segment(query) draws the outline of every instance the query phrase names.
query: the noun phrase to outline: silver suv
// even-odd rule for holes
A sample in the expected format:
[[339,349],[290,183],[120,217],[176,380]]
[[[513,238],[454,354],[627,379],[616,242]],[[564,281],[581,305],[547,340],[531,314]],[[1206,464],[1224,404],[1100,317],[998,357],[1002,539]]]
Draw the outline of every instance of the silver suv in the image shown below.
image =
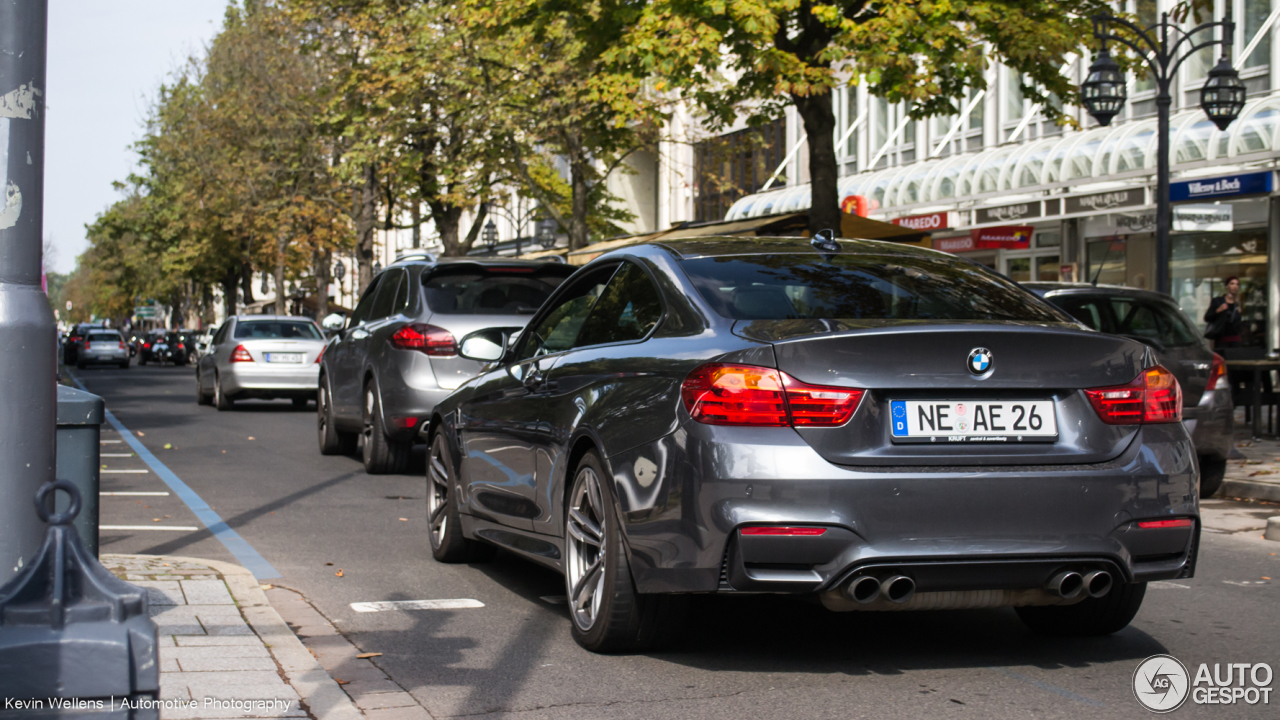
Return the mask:
[[435,261],[422,259],[399,261],[378,274],[366,289],[350,318],[327,344],[321,360],[317,401],[319,446],[322,454],[352,454],[359,446],[366,471],[373,474],[402,472],[407,466],[412,446],[435,405],[481,369],[483,363],[458,357],[457,348],[467,335],[490,327],[521,329],[555,288],[576,269],[559,262],[460,258]]

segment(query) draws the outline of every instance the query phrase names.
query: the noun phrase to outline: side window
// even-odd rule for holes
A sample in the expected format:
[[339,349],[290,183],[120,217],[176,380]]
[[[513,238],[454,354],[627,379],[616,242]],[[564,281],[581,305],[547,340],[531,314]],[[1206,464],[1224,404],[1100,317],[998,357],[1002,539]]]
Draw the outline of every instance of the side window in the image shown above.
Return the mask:
[[401,272],[402,279],[389,314],[393,315],[406,312],[409,304],[409,287],[411,283],[404,279],[405,272]]
[[367,321],[371,310],[374,298],[383,275],[374,278],[366,289],[355,309],[352,314],[348,327],[355,327]]
[[526,333],[516,353],[516,360],[520,361],[542,355],[565,351],[573,347],[581,329],[597,299],[616,269],[616,265],[601,268],[576,282],[566,293],[558,298],[555,306],[530,332]]
[[599,298],[585,322],[574,347],[578,347],[639,340],[645,337],[657,323],[662,314],[662,304],[659,292],[645,272],[633,263],[625,263],[613,277]]
[[1084,299],[1067,297],[1054,303],[1060,307],[1075,319],[1092,329],[1104,332],[1110,331],[1105,322],[1106,314],[1103,308],[1096,299]]
[[368,321],[376,321],[391,315],[404,272],[397,270],[385,272],[383,279],[379,284],[379,288],[370,311]]
[[229,320],[228,322],[224,322],[215,335],[212,341],[213,346],[219,345],[223,343],[227,337],[228,331],[232,324]]

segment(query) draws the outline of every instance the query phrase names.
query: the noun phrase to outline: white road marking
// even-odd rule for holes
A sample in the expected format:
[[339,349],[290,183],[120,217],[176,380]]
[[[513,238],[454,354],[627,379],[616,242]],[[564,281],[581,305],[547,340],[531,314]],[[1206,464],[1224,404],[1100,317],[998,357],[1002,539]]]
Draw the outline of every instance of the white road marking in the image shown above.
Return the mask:
[[132,531],[179,531],[192,532],[199,529],[194,526],[176,526],[144,525],[134,526],[100,525],[98,529],[103,530]]
[[122,442],[121,440],[100,440],[100,444],[118,444]]
[[1238,586],[1247,587],[1263,586],[1268,584],[1268,582],[1259,580],[1260,581],[1231,581],[1223,580],[1224,583]]
[[1161,589],[1190,589],[1190,586],[1166,581],[1155,581],[1148,583],[1148,588]]
[[550,604],[556,605],[565,604],[567,601],[567,596],[561,595],[550,595],[548,596],[541,596],[540,599]]
[[100,457],[133,457],[133,453],[100,453]]
[[149,470],[145,469],[103,469],[99,471],[103,474],[145,474],[149,473]]
[[421,600],[366,602],[351,603],[350,607],[357,612],[376,612],[398,610],[462,609],[467,608],[481,608],[485,605],[476,599],[438,599],[436,600]]
[[167,496],[171,494],[169,492],[157,491],[153,492],[147,491],[121,491],[119,492],[100,492],[99,496]]

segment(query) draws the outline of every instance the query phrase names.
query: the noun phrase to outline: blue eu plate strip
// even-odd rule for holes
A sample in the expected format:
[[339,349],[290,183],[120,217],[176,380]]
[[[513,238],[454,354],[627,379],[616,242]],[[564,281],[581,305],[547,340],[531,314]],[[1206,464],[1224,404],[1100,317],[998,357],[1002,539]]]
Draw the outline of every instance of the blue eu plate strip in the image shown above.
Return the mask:
[[907,410],[905,401],[890,401],[892,429],[892,435],[897,436],[908,436],[907,421]]

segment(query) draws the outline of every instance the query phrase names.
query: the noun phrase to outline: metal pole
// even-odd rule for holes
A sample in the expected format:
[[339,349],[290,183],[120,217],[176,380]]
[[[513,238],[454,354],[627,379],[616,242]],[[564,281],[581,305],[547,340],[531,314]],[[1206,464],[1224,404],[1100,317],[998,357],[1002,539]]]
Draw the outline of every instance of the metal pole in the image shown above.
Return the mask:
[[1171,256],[1170,231],[1171,219],[1169,194],[1170,177],[1169,116],[1172,100],[1168,89],[1169,78],[1164,78],[1160,85],[1160,92],[1156,99],[1158,122],[1156,209],[1156,257],[1155,288],[1159,293],[1171,294],[1170,270]]
[[6,349],[0,356],[0,585],[12,579],[40,548],[46,529],[30,501],[43,483],[54,478],[56,405],[56,329],[52,311],[41,287],[47,12],[47,0],[0,0],[0,146],[5,154],[0,157],[0,184],[4,189],[4,208],[0,212],[0,348]]

